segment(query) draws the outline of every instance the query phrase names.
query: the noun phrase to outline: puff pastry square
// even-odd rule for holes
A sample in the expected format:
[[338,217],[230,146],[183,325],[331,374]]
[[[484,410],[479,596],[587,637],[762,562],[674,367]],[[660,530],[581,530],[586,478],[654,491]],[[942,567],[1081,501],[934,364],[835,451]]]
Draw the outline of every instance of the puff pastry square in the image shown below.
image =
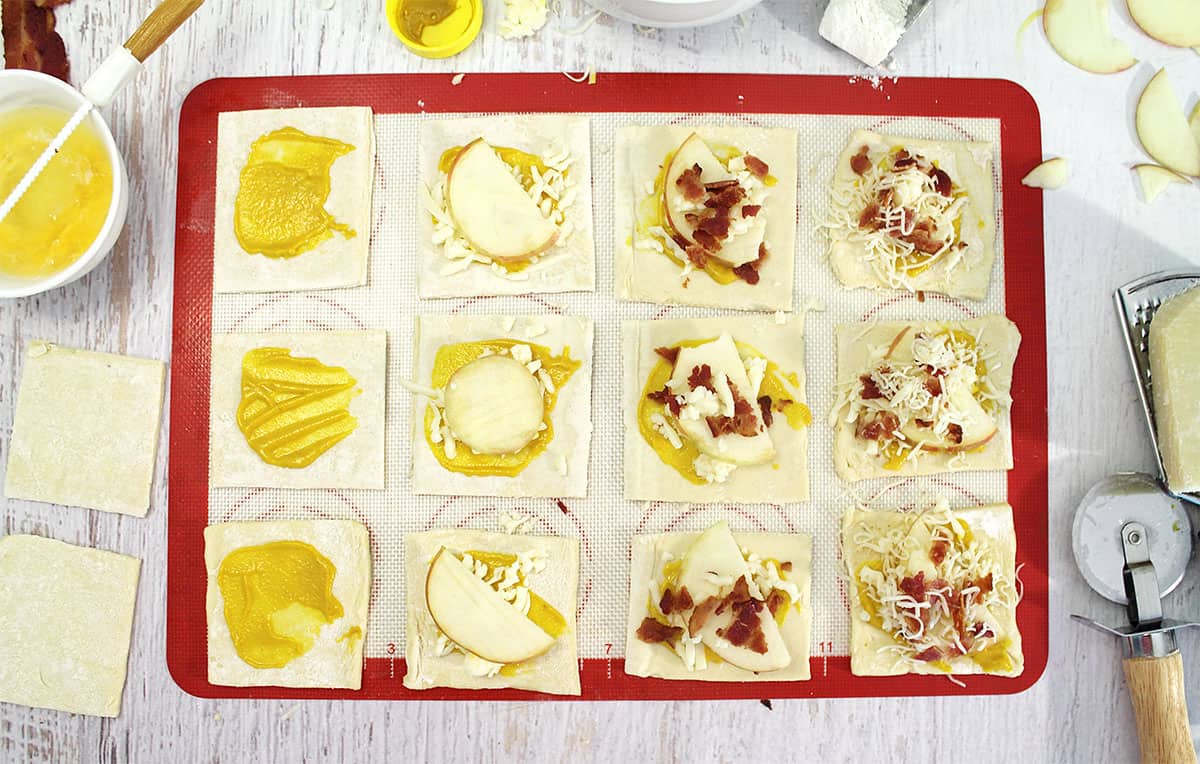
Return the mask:
[[165,365],[158,361],[64,348],[36,339],[28,347],[16,406],[4,490],[7,497],[76,506],[143,517],[148,512],[162,407]]
[[[420,135],[419,180],[416,198],[418,263],[417,277],[418,293],[421,298],[456,297],[585,291],[594,291],[595,279],[590,124],[586,117],[539,114],[535,115],[500,115],[423,122]],[[571,196],[572,202],[563,209],[564,221],[559,224],[560,243],[519,272],[507,273],[499,264],[466,262],[446,256],[450,246],[436,232],[431,207],[438,208],[435,198],[446,174],[438,168],[445,151],[465,145],[480,137],[495,148],[512,148],[544,159],[565,157],[565,189],[559,201]]]
[[[833,458],[835,470],[844,481],[856,481],[870,478],[936,474],[942,472],[972,470],[1005,470],[1013,468],[1010,398],[1014,365],[1021,338],[1016,326],[1004,316],[990,315],[961,321],[869,322],[835,326],[837,357],[835,392],[837,401],[830,416],[833,429]],[[991,413],[997,429],[994,435],[980,447],[954,453],[926,450],[889,469],[887,457],[874,447],[874,442],[856,436],[857,422],[851,419],[851,398],[860,394],[862,378],[883,361],[885,355],[912,345],[913,338],[923,334],[931,335],[947,331],[968,333],[976,341],[980,359],[986,364],[986,378],[999,401]]]
[[[950,511],[943,499],[924,512],[852,510],[843,515],[841,544],[849,580],[852,673],[861,677],[906,674],[995,674],[1015,677],[1023,672],[1022,642],[1015,618],[1019,598],[1015,568],[1015,536],[1011,507],[1004,503]],[[926,617],[921,636],[911,643],[896,627],[899,622],[918,623],[914,618],[901,615],[921,609],[934,614],[937,620]],[[953,609],[962,612],[963,627],[956,642],[945,635],[953,628]],[[898,604],[894,609],[878,602],[881,591]]]
[[733,533],[744,554],[754,554],[761,559],[792,563],[792,570],[783,574],[786,580],[796,584],[800,592],[799,600],[791,604],[780,630],[792,661],[786,668],[759,674],[726,663],[708,662],[705,668],[692,670],[669,645],[644,643],[636,634],[643,620],[652,615],[650,605],[661,596],[662,567],[669,561],[681,559],[700,533],[671,533],[640,535],[633,538],[630,587],[630,598],[624,670],[629,675],[677,679],[722,682],[793,681],[810,679],[811,597],[811,537],[803,534]]
[[625,498],[629,499],[692,502],[752,502],[783,503],[808,500],[807,427],[793,430],[780,415],[770,431],[777,455],[771,463],[737,468],[724,482],[694,484],[661,460],[641,432],[637,413],[651,372],[662,359],[655,351],[658,347],[670,347],[689,340],[710,340],[727,331],[735,341],[747,343],[788,374],[795,374],[797,403],[805,405],[804,315],[788,316],[782,324],[767,316],[726,316],[715,318],[627,321],[622,324],[622,354],[624,361],[623,415],[625,424],[624,445]]
[[[384,489],[385,386],[387,365],[387,336],[384,330],[277,333],[235,333],[214,335],[212,345],[212,381],[210,429],[210,484],[215,487],[339,488]],[[262,346],[289,349],[293,357],[315,358],[325,365],[346,368],[362,392],[351,401],[349,411],[357,420],[355,431],[303,468],[285,468],[266,463],[249,445],[237,422],[237,411],[242,395],[242,366],[245,353]]]
[[593,323],[588,319],[554,315],[517,316],[423,315],[417,317],[413,374],[416,385],[427,386],[431,383],[434,364],[439,349],[446,345],[499,338],[543,346],[557,356],[569,348],[571,358],[581,364],[557,393],[557,400],[551,414],[555,434],[547,448],[516,476],[468,475],[448,470],[437,460],[427,439],[425,414],[431,402],[423,395],[413,395],[413,460],[412,469],[413,491],[418,494],[541,497],[586,497],[591,432],[591,394]]
[[[941,141],[886,135],[860,129],[853,132],[837,163],[831,186],[830,218],[824,227],[829,240],[828,256],[835,275],[845,286],[939,292],[952,296],[981,300],[987,296],[995,254],[996,219],[992,164],[993,145],[989,142]],[[889,258],[880,258],[867,243],[870,236],[859,222],[870,204],[880,202],[874,183],[864,188],[864,177],[854,171],[852,164],[865,146],[872,167],[868,176],[882,171],[877,165],[891,162],[888,155],[902,149],[914,157],[919,155],[949,176],[955,194],[964,197],[957,220],[957,239],[925,267],[911,267],[900,273]],[[888,247],[899,246],[893,241],[883,240]]]
[[[617,296],[624,300],[748,310],[791,310],[793,302],[797,193],[797,133],[794,129],[704,125],[655,125],[618,128],[615,146],[615,183],[614,237]],[[760,279],[754,286],[740,279],[722,285],[703,272],[684,273],[684,268],[650,245],[645,232],[639,232],[639,209],[653,204],[655,183],[664,162],[694,132],[714,149],[730,147],[743,154],[750,154],[765,162],[776,182],[771,186],[758,214],[767,218],[764,240],[769,255],[758,270]]]
[[0,538],[0,604],[4,613],[4,625],[0,627],[0,701],[98,716],[115,717],[120,713],[141,560],[125,555],[67,544],[38,536],[12,535]]
[[[367,527],[358,522],[341,520],[284,520],[253,522],[232,522],[209,526],[204,531],[207,580],[208,680],[211,684],[237,687],[264,686],[360,689],[363,663],[362,654],[366,631],[371,587],[372,565]],[[343,616],[321,628],[309,650],[280,668],[257,668],[245,662],[236,651],[225,616],[225,603],[218,581],[218,572],[227,555],[240,548],[265,544],[278,541],[297,541],[310,544],[337,568],[331,591],[343,607]]]
[[[579,555],[577,539],[517,535],[461,529],[445,529],[409,534],[405,539],[407,595],[407,638],[405,688],[420,690],[439,687],[474,689],[512,688],[561,695],[579,695],[581,691],[577,650],[576,619]],[[548,651],[526,663],[516,666],[514,671],[481,676],[471,670],[467,655],[457,648],[439,656],[439,630],[429,612],[425,597],[425,582],[432,559],[443,547],[455,552],[480,551],[508,554],[534,553],[545,558],[545,569],[527,577],[529,588],[556,609],[567,622],[567,630]]]
[[[253,110],[221,113],[218,118],[218,134],[214,226],[214,292],[248,292],[314,290],[366,285],[368,276],[368,254],[372,230],[372,200],[375,158],[375,141],[372,110],[367,107],[330,107]],[[348,238],[336,233],[310,250],[293,257],[277,258],[245,252],[234,231],[234,210],[242,172],[252,143],[263,135],[287,127],[293,127],[311,135],[335,139],[354,146],[354,150],[336,160],[330,170],[330,192],[324,207],[334,219],[352,229],[356,234]]]

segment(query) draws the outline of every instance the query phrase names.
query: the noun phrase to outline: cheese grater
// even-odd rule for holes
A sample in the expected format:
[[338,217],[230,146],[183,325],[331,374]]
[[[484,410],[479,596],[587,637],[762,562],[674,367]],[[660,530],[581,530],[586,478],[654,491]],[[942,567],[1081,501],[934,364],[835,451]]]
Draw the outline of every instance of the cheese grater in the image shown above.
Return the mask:
[[1160,482],[1168,493],[1184,501],[1200,506],[1200,494],[1175,494],[1166,487],[1166,479],[1154,415],[1152,378],[1148,352],[1148,341],[1150,324],[1159,307],[1167,300],[1191,288],[1200,286],[1200,270],[1187,269],[1157,272],[1131,282],[1117,289],[1114,296],[1139,394],[1154,450]]

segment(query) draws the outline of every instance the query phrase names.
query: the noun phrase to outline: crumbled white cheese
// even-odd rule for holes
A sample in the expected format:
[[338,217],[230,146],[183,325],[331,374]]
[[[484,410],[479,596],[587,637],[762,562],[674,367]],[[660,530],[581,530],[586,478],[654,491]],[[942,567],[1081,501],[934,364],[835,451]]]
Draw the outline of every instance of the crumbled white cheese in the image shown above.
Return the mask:
[[767,364],[766,359],[756,356],[752,356],[745,361],[745,367],[750,383],[750,396],[752,399],[757,397],[766,374]]
[[536,376],[543,389],[546,394],[554,394],[556,391],[556,387],[549,373],[543,368],[539,368],[536,372]]
[[501,511],[499,517],[499,526],[502,532],[513,535],[525,533],[529,530],[533,522],[533,518],[515,513],[511,513],[507,511]]
[[909,5],[913,0],[830,0],[819,27],[819,33],[823,38],[857,58],[868,66],[877,67],[887,58],[905,31]]
[[787,314],[782,310],[777,310],[773,315],[773,320],[776,325],[785,325],[787,321]]
[[464,656],[463,667],[471,676],[480,677],[491,677],[496,676],[503,667],[503,664],[491,662],[477,656],[471,653],[464,651]]
[[511,347],[509,352],[513,359],[523,364],[529,364],[533,359],[532,347],[522,344],[516,344]]
[[501,37],[505,39],[515,39],[530,36],[539,30],[546,24],[548,17],[548,11],[546,0],[505,0],[505,10],[504,17],[499,21],[498,28]]
[[724,483],[737,468],[736,464],[712,458],[706,454],[701,454],[693,461],[693,468],[697,475],[709,483]]
[[681,404],[679,418],[685,420],[698,420],[711,416],[715,416],[721,412],[721,404],[716,394],[705,387],[697,387],[682,395],[677,395],[676,400]]
[[650,422],[653,428],[669,442],[672,447],[677,450],[682,448],[683,444],[679,434],[670,424],[662,414],[655,413],[650,416]]

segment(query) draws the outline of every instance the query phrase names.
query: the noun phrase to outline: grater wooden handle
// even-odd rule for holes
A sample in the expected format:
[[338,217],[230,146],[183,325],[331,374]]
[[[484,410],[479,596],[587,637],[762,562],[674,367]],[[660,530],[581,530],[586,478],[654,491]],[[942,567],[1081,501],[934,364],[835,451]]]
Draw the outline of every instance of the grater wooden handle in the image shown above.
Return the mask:
[[1123,659],[1123,666],[1135,715],[1143,764],[1191,764],[1198,760],[1193,746],[1185,695],[1183,666],[1180,652],[1176,651],[1163,657],[1136,657]]
[[166,41],[172,33],[203,4],[204,0],[163,0],[128,39],[124,46],[138,61],[143,62]]

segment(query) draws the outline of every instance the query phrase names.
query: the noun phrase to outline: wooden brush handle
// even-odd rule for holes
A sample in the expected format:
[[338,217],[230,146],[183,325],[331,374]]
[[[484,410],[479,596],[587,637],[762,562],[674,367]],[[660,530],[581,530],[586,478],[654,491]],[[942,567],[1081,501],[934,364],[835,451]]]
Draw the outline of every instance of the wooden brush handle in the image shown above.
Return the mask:
[[173,32],[203,4],[204,0],[163,0],[151,13],[126,42],[124,46],[139,61],[143,62],[166,41]]
[[1198,761],[1193,746],[1185,696],[1183,666],[1180,653],[1177,651],[1164,657],[1145,657],[1127,658],[1122,662],[1135,715],[1143,764],[1189,764]]

